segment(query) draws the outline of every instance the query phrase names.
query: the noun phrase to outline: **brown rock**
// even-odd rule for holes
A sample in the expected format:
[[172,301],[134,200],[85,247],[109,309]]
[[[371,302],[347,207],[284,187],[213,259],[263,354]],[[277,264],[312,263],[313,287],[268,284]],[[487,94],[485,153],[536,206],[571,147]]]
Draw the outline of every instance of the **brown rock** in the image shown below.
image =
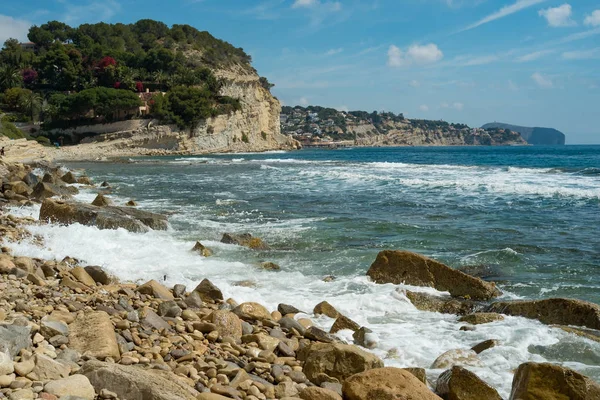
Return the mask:
[[217,288],[209,279],[204,279],[194,290],[194,292],[198,293],[203,301],[212,303],[223,300],[223,295],[219,288]]
[[311,340],[326,343],[332,343],[336,339],[330,335],[326,332],[314,326],[309,326],[304,332],[304,337]]
[[339,332],[340,330],[349,329],[349,330],[356,331],[360,329],[360,325],[343,315],[339,315],[337,319],[335,321],[330,330],[330,333],[334,334],[335,333]]
[[427,386],[409,372],[402,369],[389,367],[373,369],[354,375],[344,381],[343,386],[343,394],[345,400],[440,400],[440,398],[428,389]]
[[271,315],[267,309],[263,306],[257,303],[251,302],[247,302],[241,304],[232,311],[241,318],[245,320],[250,320],[263,321],[272,319]]
[[407,297],[418,310],[460,315],[464,315],[473,312],[476,306],[476,302],[447,296],[442,297],[431,295],[426,293],[409,291],[405,289],[404,293]]
[[494,339],[490,339],[477,344],[471,348],[475,353],[479,354],[484,351],[488,349],[492,348],[498,345],[499,341]]
[[365,327],[361,327],[361,328],[355,331],[353,335],[354,342],[355,344],[366,348],[371,349],[375,348],[377,345],[376,339],[375,341],[372,334],[373,333],[370,329]]
[[431,369],[445,369],[450,368],[455,365],[464,366],[480,366],[481,362],[477,355],[473,350],[469,349],[454,349],[445,352],[436,359],[432,364]]
[[340,315],[338,311],[330,304],[326,301],[323,301],[315,306],[313,310],[313,313],[317,315],[322,314],[327,316],[331,318],[336,318]]
[[91,287],[95,287],[96,283],[94,279],[90,276],[84,268],[80,266],[77,266],[70,271],[73,276],[80,282],[87,286]]
[[265,263],[261,263],[261,268],[265,270],[276,271],[280,270],[281,268],[278,264],[271,262],[263,262]]
[[126,204],[126,206],[130,207],[134,207],[138,206],[137,202],[136,202],[133,200],[129,200]]
[[115,334],[114,328],[109,316],[106,312],[101,311],[97,312],[92,312],[82,315],[69,325],[69,346],[82,354],[99,359],[103,359],[110,357],[117,360],[120,356],[120,353]]
[[427,381],[426,370],[423,368],[412,367],[414,368],[401,368],[404,370],[410,373],[422,382],[427,385]]
[[98,194],[91,204],[95,206],[102,207],[111,206],[113,202],[102,194]]
[[446,371],[440,375],[436,384],[436,393],[441,396],[444,400],[503,400],[496,390],[482,380],[474,373],[466,369],[459,366],[455,366],[451,369]]
[[312,343],[306,351],[306,358],[303,371],[311,382],[318,385],[325,381],[331,381],[327,378],[334,378],[341,382],[353,375],[370,369],[383,367],[383,362],[373,354],[366,352],[355,346],[350,345],[327,343]]
[[151,280],[135,289],[142,294],[151,295],[156,298],[164,300],[174,300],[174,297],[170,291],[164,286],[155,280]]
[[95,282],[103,285],[107,285],[111,283],[113,279],[102,267],[96,266],[88,266],[84,268],[86,272],[90,275]]
[[198,241],[197,241],[195,245],[192,249],[192,251],[196,252],[202,256],[207,257],[212,256],[213,252],[209,249],[207,248]]
[[101,362],[93,360],[84,364],[80,372],[88,378],[97,392],[106,389],[117,394],[120,399],[135,400],[196,400],[200,394],[183,381],[172,372],[153,369],[145,370],[137,367]]
[[342,400],[341,396],[335,392],[328,389],[316,387],[309,387],[299,392],[299,397],[303,400]]
[[60,178],[62,181],[68,184],[73,184],[77,183],[77,179],[75,177],[72,172],[69,171]]
[[465,322],[473,325],[477,325],[500,321],[504,320],[504,316],[500,314],[496,313],[474,313],[461,317],[458,322]]
[[600,329],[600,306],[592,303],[574,299],[554,298],[550,299],[531,301],[515,301],[497,302],[492,304],[487,311],[516,316],[520,316],[532,319],[536,319],[546,324],[552,324],[582,326],[593,329]]
[[528,362],[520,365],[514,376],[510,400],[591,400],[600,399],[600,385],[589,378],[577,372],[557,365],[546,363],[539,363]]
[[381,251],[366,274],[376,283],[390,283],[399,284],[403,283],[411,285],[433,287],[441,291],[449,291],[452,296],[468,298],[479,300],[487,300],[502,294],[493,283],[489,283],[461,272],[424,256],[415,253],[404,251]]
[[223,310],[216,310],[211,314],[210,319],[219,333],[222,338],[229,337],[240,340],[242,336],[242,328],[241,321],[237,315],[229,311]]
[[238,234],[233,234],[225,233],[221,239],[221,243],[234,244],[256,250],[268,250],[270,247],[259,238],[253,237],[250,233]]
[[575,335],[586,338],[593,341],[600,342],[600,331],[592,329],[584,328],[577,328],[566,326],[560,325],[556,325],[556,327],[561,329],[569,333],[575,334]]

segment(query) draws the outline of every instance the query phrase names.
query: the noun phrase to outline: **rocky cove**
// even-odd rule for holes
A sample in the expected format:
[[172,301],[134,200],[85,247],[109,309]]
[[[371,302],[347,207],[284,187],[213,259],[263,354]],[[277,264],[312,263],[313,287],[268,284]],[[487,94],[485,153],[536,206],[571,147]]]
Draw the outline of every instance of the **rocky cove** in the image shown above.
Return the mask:
[[[494,337],[468,348],[457,348],[440,354],[430,368],[445,371],[435,380],[428,380],[424,369],[384,367],[386,361],[370,352],[379,345],[377,335],[354,321],[354,315],[340,313],[334,305],[312,298],[313,310],[302,310],[282,302],[272,311],[255,302],[236,303],[235,298],[228,298],[207,278],[191,288],[178,284],[170,288],[157,280],[136,283],[121,281],[99,266],[85,265],[72,257],[56,260],[25,257],[12,254],[11,245],[27,238],[44,246],[43,238],[32,238],[28,227],[48,222],[89,225],[104,229],[122,228],[134,232],[167,229],[166,217],[137,209],[134,204],[114,207],[104,195],[110,190],[110,182],[95,184],[85,175],[78,176],[50,165],[1,164],[3,209],[0,224],[3,239],[0,260],[0,344],[1,348],[0,393],[10,399],[56,398],[183,399],[265,398],[290,399],[502,399],[496,390],[468,369],[481,363],[479,355],[499,344]],[[438,289],[450,293],[444,297],[399,289],[419,310],[460,315],[464,334],[503,319],[504,315],[534,318],[597,341],[600,324],[600,309],[596,304],[567,299],[520,301],[494,300],[500,293],[496,286],[413,252],[381,251],[367,273],[376,284],[407,284]],[[555,364],[528,362],[515,371],[510,399],[600,399],[599,384],[572,370]],[[221,241],[259,250],[269,245],[252,235],[224,234]],[[39,220],[12,216],[9,210],[32,202],[42,202]],[[72,200],[79,184],[99,193],[92,205]],[[192,250],[200,257],[210,257],[210,250],[199,242]],[[317,324],[322,315],[334,321],[329,330]],[[279,266],[265,263],[264,267],[275,271]]]

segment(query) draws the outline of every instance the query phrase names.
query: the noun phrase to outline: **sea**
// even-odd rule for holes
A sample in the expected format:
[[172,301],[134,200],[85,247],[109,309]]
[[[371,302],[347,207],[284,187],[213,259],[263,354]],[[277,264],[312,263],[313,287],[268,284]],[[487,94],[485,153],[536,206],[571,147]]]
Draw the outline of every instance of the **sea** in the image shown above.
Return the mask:
[[[519,147],[413,147],[359,148],[177,157],[135,158],[113,163],[79,163],[66,166],[75,171],[85,170],[96,182],[108,181],[113,189],[110,196],[117,205],[135,198],[140,208],[169,215],[170,230],[139,233],[82,226],[40,225],[29,229],[44,239],[44,247],[29,241],[10,244],[16,254],[60,260],[69,255],[89,265],[100,265],[123,279],[140,282],[155,278],[169,285],[184,283],[191,289],[206,277],[237,301],[258,301],[274,311],[279,303],[291,304],[306,312],[318,326],[328,330],[334,320],[324,316],[312,316],[312,308],[324,299],[356,322],[373,330],[379,343],[373,351],[389,366],[426,368],[432,382],[443,371],[430,368],[434,360],[447,350],[471,347],[484,340],[497,339],[501,344],[480,354],[481,364],[468,367],[508,399],[514,371],[522,362],[553,362],[572,368],[600,381],[600,343],[521,317],[507,317],[502,321],[477,326],[474,331],[461,331],[457,316],[416,310],[402,291],[407,289],[442,295],[434,289],[371,283],[365,274],[378,252],[387,249],[409,250],[423,254],[453,267],[496,282],[503,293],[501,299],[575,298],[600,303],[600,146]],[[269,243],[271,250],[256,251],[219,242],[223,233],[251,233]],[[206,259],[190,250],[198,240],[215,252]],[[14,214],[38,216],[39,206],[11,210]],[[261,262],[275,262],[281,266],[281,271],[262,271]],[[82,188],[79,200],[92,201],[97,192]],[[352,342],[351,331],[341,331],[342,339]]]

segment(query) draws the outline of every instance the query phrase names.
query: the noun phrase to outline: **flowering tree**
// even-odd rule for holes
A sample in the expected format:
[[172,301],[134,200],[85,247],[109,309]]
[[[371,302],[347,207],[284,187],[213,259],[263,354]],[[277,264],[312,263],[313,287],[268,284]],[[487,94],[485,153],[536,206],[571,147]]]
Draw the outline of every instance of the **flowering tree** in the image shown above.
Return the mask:
[[36,81],[38,77],[38,72],[30,68],[27,69],[23,70],[22,73],[23,82],[27,85],[34,83]]
[[109,56],[106,56],[102,58],[98,64],[98,67],[102,70],[106,69],[108,67],[116,67],[117,65],[117,63],[115,59]]
[[141,81],[137,81],[136,84],[136,88],[137,92],[142,92],[144,91],[144,87],[142,82]]

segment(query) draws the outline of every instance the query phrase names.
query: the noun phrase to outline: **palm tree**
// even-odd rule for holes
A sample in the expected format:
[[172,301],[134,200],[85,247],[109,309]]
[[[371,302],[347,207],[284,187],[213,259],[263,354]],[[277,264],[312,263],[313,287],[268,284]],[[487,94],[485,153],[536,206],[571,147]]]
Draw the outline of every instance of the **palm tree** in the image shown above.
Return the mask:
[[22,77],[19,70],[12,67],[8,65],[2,65],[0,68],[0,90],[3,92],[8,89],[19,86],[22,80]]
[[42,96],[32,91],[27,92],[29,93],[24,93],[20,99],[20,107],[22,111],[26,114],[31,117],[32,121],[35,122],[37,116],[38,118],[42,109],[43,101]]

